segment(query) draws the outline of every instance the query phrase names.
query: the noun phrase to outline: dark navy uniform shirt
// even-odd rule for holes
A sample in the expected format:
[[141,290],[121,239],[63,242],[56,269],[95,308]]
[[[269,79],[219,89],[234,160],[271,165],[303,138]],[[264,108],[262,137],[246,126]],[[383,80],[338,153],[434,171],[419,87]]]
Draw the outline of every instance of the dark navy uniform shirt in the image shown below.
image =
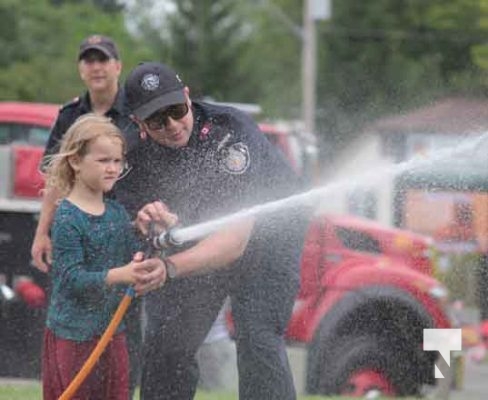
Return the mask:
[[[128,155],[129,173],[115,184],[115,194],[117,199],[123,203],[133,217],[141,207],[149,202],[160,200],[167,204],[170,210],[178,215],[180,223],[185,227],[233,213],[251,206],[286,197],[299,191],[301,187],[297,177],[282,153],[267,140],[253,120],[245,114],[233,108],[193,102],[194,126],[188,145],[182,148],[173,149],[160,145],[149,138]],[[279,242],[285,244],[287,234],[294,231],[296,219],[301,213],[296,210],[280,210],[272,214],[258,218],[248,247],[255,248],[266,241],[263,251],[268,250]],[[277,257],[276,248],[268,253]],[[299,235],[303,235],[304,231],[302,223]],[[295,247],[293,261],[297,264]],[[292,240],[288,244],[293,247]]]
[[[44,157],[56,154],[59,150],[60,142],[65,133],[72,124],[82,115],[92,112],[91,104],[88,91],[81,97],[79,97],[61,107],[59,114],[51,131],[45,150]],[[129,150],[133,149],[139,141],[139,130],[136,124],[129,118],[130,112],[125,102],[125,97],[123,93],[123,89],[119,89],[115,102],[105,115],[110,118],[119,129],[123,132],[127,142]]]
[[254,121],[246,115],[232,108],[193,102],[194,128],[187,146],[175,149],[162,146],[149,138],[140,145],[128,158],[130,172],[117,183],[116,195],[129,209],[132,214],[149,201],[161,200],[167,204],[170,210],[178,214],[180,221],[183,225],[193,224],[234,212],[249,206],[289,195],[297,189],[298,179],[289,164],[279,150],[272,145],[259,130]]

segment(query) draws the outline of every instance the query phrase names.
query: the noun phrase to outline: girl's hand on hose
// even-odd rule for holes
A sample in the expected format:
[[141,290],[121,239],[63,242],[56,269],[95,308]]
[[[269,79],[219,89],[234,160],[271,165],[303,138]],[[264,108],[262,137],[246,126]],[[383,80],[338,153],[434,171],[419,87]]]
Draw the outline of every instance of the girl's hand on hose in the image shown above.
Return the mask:
[[134,256],[132,261],[123,266],[110,269],[107,274],[105,280],[106,284],[110,286],[117,284],[126,284],[133,285],[136,292],[139,295],[143,294],[151,290],[161,287],[166,279],[166,271],[164,263],[160,258],[152,258],[144,259],[144,253],[138,251]]
[[150,291],[158,289],[162,287],[166,280],[166,269],[163,261],[158,258],[150,258],[136,264],[136,269],[138,272],[136,282],[134,285],[134,289],[138,296],[142,295]]

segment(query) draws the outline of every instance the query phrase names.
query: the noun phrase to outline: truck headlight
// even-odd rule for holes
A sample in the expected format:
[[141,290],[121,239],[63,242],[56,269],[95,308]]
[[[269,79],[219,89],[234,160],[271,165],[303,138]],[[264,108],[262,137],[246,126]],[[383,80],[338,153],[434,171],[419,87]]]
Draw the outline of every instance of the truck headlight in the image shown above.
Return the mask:
[[443,311],[449,319],[451,323],[452,327],[456,327],[460,325],[459,322],[460,320],[450,305],[449,302],[448,290],[444,286],[440,285],[437,285],[430,288],[428,292],[431,298],[433,298],[439,305]]
[[440,285],[436,285],[429,289],[428,294],[434,299],[446,305],[447,305],[448,301],[448,292],[447,290],[444,286]]

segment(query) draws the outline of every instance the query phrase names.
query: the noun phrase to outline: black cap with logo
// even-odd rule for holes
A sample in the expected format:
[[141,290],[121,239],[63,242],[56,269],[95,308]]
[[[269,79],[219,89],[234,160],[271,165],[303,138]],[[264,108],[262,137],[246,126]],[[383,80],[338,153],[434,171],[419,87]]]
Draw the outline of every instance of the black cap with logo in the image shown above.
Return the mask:
[[171,105],[185,103],[186,99],[184,91],[185,86],[175,71],[163,64],[155,62],[148,62],[140,64],[131,71],[126,80],[125,85],[125,92],[128,105],[132,113],[138,118],[142,120],[146,119],[158,110],[165,108]]
[[80,45],[78,56],[78,60],[81,60],[86,53],[91,50],[97,50],[105,54],[108,58],[119,59],[119,54],[116,46],[114,41],[110,38],[106,36],[100,35],[92,35],[83,40],[83,41]]

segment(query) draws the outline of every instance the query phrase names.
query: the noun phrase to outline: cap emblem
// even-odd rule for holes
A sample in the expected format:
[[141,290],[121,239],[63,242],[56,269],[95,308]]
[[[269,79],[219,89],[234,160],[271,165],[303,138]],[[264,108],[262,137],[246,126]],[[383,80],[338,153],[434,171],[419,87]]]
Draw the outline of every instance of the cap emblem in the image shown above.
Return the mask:
[[156,90],[159,86],[160,83],[159,76],[155,74],[149,73],[151,74],[145,74],[142,79],[141,82],[141,86],[144,90],[148,91],[152,91]]
[[97,35],[93,35],[87,39],[87,42],[92,45],[97,44],[99,44],[102,40],[101,36]]

